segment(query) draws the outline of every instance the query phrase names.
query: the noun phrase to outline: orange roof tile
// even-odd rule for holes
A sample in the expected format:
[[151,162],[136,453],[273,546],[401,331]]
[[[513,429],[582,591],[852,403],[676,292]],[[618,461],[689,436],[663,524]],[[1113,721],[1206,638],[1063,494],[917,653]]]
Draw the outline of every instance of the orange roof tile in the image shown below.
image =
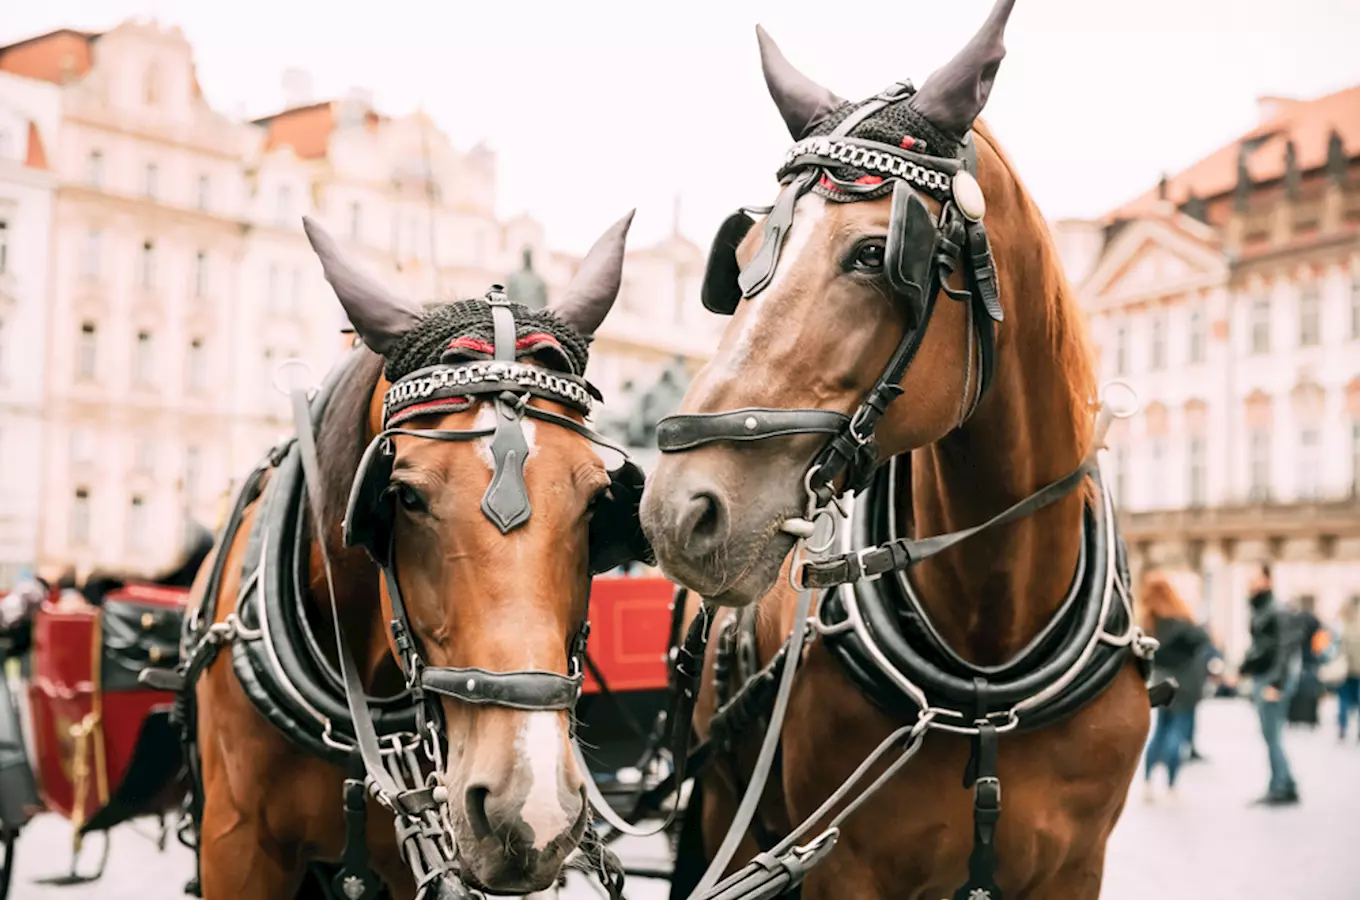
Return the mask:
[[0,70],[24,77],[61,84],[71,77],[83,77],[89,70],[92,62],[91,45],[101,34],[70,29],[61,29],[20,41],[0,48]]
[[331,101],[327,101],[306,106],[285,110],[275,115],[255,120],[255,124],[266,126],[267,132],[265,150],[272,150],[281,146],[290,146],[299,158],[308,159],[323,158],[326,154],[330,136],[335,126],[335,116]]
[[[1311,100],[1293,100],[1282,98],[1261,98],[1275,106],[1271,118],[1168,179],[1166,199],[1178,204],[1188,199],[1191,193],[1204,200],[1230,193],[1236,185],[1239,148],[1243,141],[1260,140],[1259,146],[1249,153],[1247,167],[1253,182],[1257,184],[1281,178],[1285,172],[1285,148],[1288,141],[1294,141],[1298,169],[1303,173],[1325,166],[1330,138],[1334,130],[1340,135],[1349,158],[1360,156],[1360,85]],[[1151,212],[1158,202],[1158,188],[1154,187],[1139,197],[1109,213],[1107,219],[1136,217]]]
[[45,170],[49,169],[44,146],[35,122],[29,121],[28,140],[25,165],[31,168]]

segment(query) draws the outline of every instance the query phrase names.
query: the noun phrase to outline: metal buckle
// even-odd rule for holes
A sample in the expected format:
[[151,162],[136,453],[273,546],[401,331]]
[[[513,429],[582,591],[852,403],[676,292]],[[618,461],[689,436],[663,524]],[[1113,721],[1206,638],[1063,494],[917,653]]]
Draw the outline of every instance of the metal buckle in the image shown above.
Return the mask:
[[880,573],[869,575],[865,573],[865,554],[881,549],[877,547],[866,547],[855,551],[853,555],[859,568],[859,574],[853,581],[863,581],[870,583],[881,578],[884,573]]

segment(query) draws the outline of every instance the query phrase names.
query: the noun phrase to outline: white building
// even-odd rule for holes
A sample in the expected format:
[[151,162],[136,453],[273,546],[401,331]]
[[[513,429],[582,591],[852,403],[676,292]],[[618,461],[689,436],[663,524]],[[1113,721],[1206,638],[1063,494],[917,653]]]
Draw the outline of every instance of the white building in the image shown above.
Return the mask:
[[16,77],[0,71],[0,587],[9,583],[36,559],[41,504],[40,479],[44,457],[39,451],[43,443],[43,414],[49,251],[55,178],[49,167],[48,148],[53,146],[60,120],[60,103],[57,89],[50,84]]
[[1055,229],[1069,274],[1083,296],[1100,356],[1102,378],[1127,380],[1141,396],[1143,413],[1112,431],[1108,478],[1118,498],[1134,565],[1168,568],[1233,657],[1246,649],[1246,582],[1260,561],[1272,561],[1281,598],[1314,603],[1322,619],[1334,619],[1344,599],[1360,594],[1360,91],[1358,87],[1306,102],[1265,98],[1258,127],[1097,222],[1059,222]]
[[[387,117],[359,90],[340,100],[314,102],[303,73],[286,74],[284,111],[250,123],[211,110],[198,89],[191,48],[178,28],[131,20],[103,34],[63,30],[0,48],[0,74],[19,96],[50,96],[55,109],[40,126],[55,188],[50,228],[33,219],[21,246],[24,295],[0,275],[0,323],[24,330],[27,409],[42,411],[41,429],[21,438],[0,418],[0,455],[18,444],[42,460],[40,475],[20,482],[29,518],[13,518],[7,493],[0,528],[0,565],[36,563],[49,573],[67,567],[152,571],[177,556],[187,518],[216,523],[224,492],[291,428],[286,400],[274,388],[275,371],[284,360],[303,359],[318,381],[343,349],[344,316],[300,227],[303,215],[314,215],[395,290],[425,301],[478,296],[519,268],[527,247],[552,301],[568,284],[580,260],[547,248],[542,225],[526,215],[500,222],[496,215],[497,156],[482,143],[461,151],[424,113]],[[622,311],[602,330],[594,347],[591,376],[617,405],[626,379],[645,387],[678,355],[693,369],[712,351],[722,321],[703,312],[697,297],[703,259],[697,247],[678,236],[628,255]],[[0,215],[10,182],[0,167]],[[12,401],[0,379],[0,404]],[[0,464],[1,479],[17,468]]]

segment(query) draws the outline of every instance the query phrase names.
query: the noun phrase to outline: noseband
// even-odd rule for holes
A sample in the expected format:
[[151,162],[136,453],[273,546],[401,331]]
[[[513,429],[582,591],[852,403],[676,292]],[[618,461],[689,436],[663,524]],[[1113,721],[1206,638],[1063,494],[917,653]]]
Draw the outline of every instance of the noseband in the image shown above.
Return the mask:
[[[909,83],[897,83],[857,109],[827,135],[801,139],[788,152],[778,175],[786,188],[764,221],[763,243],[748,265],[736,272],[735,249],[754,223],[743,210],[730,218],[719,231],[710,258],[704,286],[704,305],[712,311],[732,315],[739,301],[756,295],[773,281],[783,243],[791,229],[797,200],[810,190],[833,191],[840,202],[878,198],[891,190],[892,212],[885,258],[886,276],[894,294],[907,309],[907,328],[880,376],[852,415],[830,410],[747,408],[715,413],[674,415],[662,419],[657,428],[659,450],[673,454],[717,442],[746,442],[799,434],[826,434],[830,440],[813,460],[805,477],[811,511],[820,508],[843,491],[864,487],[879,462],[874,430],[890,404],[902,391],[900,382],[919,349],[940,292],[967,304],[979,348],[980,366],[975,395],[963,405],[960,424],[972,414],[992,381],[995,353],[994,325],[1003,319],[990,243],[981,220],[986,206],[975,178],[976,154],[970,133],[959,157],[932,156],[884,143],[847,136],[855,127],[890,104],[905,101],[915,90]],[[832,170],[847,165],[879,176],[873,184],[847,183],[834,178]],[[967,291],[949,288],[947,278],[959,268],[966,274]],[[942,203],[938,219],[933,218],[917,189]],[[839,491],[833,483],[844,474],[846,480]]]

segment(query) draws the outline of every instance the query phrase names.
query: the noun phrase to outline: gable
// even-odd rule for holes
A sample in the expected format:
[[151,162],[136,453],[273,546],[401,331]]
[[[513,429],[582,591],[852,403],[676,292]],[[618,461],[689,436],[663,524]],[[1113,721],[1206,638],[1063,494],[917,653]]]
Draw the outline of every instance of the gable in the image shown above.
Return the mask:
[[1124,230],[1106,249],[1082,289],[1083,300],[1090,305],[1099,306],[1206,286],[1221,282],[1227,276],[1227,261],[1225,256],[1165,223],[1154,221],[1141,221]]

